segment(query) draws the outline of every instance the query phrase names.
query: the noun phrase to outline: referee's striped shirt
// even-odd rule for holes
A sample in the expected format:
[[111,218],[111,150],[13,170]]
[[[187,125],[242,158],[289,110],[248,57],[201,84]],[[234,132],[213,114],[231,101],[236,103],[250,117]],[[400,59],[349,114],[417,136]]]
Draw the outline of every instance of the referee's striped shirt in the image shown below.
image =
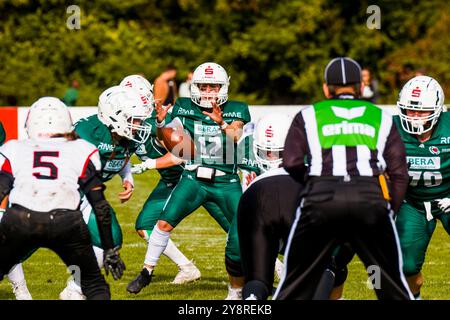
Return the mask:
[[283,166],[296,180],[303,183],[308,176],[377,176],[385,172],[395,184],[391,189],[392,198],[396,197],[397,182],[404,186],[408,183],[408,177],[405,147],[390,114],[369,102],[357,100],[344,100],[334,99],[320,102],[306,108],[297,114],[290,128],[286,139],[283,157]]

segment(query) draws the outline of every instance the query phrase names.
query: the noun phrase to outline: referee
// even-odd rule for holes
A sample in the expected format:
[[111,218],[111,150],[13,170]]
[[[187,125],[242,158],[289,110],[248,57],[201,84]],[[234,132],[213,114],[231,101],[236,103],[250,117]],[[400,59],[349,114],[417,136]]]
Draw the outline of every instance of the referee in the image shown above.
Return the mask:
[[[373,282],[378,299],[413,299],[402,272],[401,254],[392,216],[398,209],[406,191],[408,178],[405,148],[389,113],[366,101],[357,100],[363,88],[359,63],[349,58],[337,58],[330,61],[325,70],[324,94],[330,99],[316,103],[297,114],[289,130],[285,143],[284,168],[297,181],[306,184],[302,200],[290,233],[285,255],[286,275],[281,281],[273,299],[312,299],[318,283],[331,258],[333,250],[339,245],[348,242],[363,262]],[[384,177],[384,172],[391,178],[390,195]]]

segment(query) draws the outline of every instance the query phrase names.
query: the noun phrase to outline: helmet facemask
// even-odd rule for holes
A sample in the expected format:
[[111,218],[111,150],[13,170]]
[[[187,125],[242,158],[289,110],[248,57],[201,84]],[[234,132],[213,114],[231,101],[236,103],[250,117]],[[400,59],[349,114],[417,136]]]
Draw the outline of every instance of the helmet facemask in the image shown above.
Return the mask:
[[267,171],[278,168],[281,165],[283,156],[284,147],[275,147],[267,146],[255,143],[254,142],[253,147],[254,155],[256,160],[263,171]]
[[[227,101],[228,97],[227,90],[227,84],[203,83],[191,83],[191,99],[198,105],[203,108],[207,108],[208,109],[213,107],[214,103],[219,106],[223,104]],[[210,87],[216,85],[220,86],[218,90],[212,88]],[[209,84],[210,88],[208,89],[203,86],[208,86]]]
[[[426,76],[416,76],[408,81],[403,87],[399,94],[397,105],[399,109],[399,114],[403,130],[411,134],[420,135],[433,129],[437,122],[443,109],[444,95],[443,91],[439,83],[433,78]],[[429,114],[422,115],[418,112],[428,112]]]
[[[437,106],[433,106],[429,107],[420,105],[420,102],[414,101],[409,101],[409,104],[407,105],[397,102],[397,106],[401,109],[399,114],[401,121],[402,128],[407,132],[413,134],[420,135],[431,130],[437,122],[442,111],[442,107]],[[432,112],[427,116],[422,117],[414,116],[408,116],[407,112],[408,110],[417,111],[425,111]]]

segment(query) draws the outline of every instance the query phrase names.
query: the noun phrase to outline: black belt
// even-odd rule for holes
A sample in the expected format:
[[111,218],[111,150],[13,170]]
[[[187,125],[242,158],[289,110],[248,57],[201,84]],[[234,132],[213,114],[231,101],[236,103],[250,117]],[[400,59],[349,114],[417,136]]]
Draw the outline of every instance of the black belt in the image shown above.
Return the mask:
[[314,182],[326,181],[335,182],[374,182],[378,183],[378,177],[370,176],[352,176],[349,175],[345,176],[309,176],[307,180],[307,181]]
[[12,205],[11,203],[11,209],[15,209],[21,211],[25,211],[28,213],[43,215],[59,215],[76,214],[80,214],[81,211],[77,210],[65,209],[54,209],[50,211],[46,212],[36,211],[30,209],[18,204],[13,203]]

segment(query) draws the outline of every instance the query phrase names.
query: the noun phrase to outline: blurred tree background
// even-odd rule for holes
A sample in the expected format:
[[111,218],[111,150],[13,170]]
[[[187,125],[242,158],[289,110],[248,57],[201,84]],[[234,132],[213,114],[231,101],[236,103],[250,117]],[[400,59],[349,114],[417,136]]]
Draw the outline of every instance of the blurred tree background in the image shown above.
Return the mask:
[[[16,99],[18,105],[25,106],[44,95],[62,96],[74,78],[80,83],[78,105],[96,105],[98,96],[107,87],[116,84],[127,74],[142,73],[152,82],[168,64],[174,64],[178,69],[177,82],[183,82],[187,73],[200,63],[210,60],[223,65],[231,77],[230,98],[246,101],[251,104],[307,104],[322,98],[323,71],[327,61],[336,56],[351,56],[369,69],[379,81],[381,98],[379,103],[395,103],[399,88],[419,69],[439,80],[450,98],[450,7],[447,0],[416,1],[412,0],[370,2],[372,1],[293,0],[79,0],[1,0],[0,8],[0,105],[11,105],[11,99]],[[74,4],[81,8],[81,29],[70,30],[65,23],[68,18],[67,7]],[[368,5],[377,4],[381,10],[381,29],[369,29],[366,23],[371,14],[366,12]]]

